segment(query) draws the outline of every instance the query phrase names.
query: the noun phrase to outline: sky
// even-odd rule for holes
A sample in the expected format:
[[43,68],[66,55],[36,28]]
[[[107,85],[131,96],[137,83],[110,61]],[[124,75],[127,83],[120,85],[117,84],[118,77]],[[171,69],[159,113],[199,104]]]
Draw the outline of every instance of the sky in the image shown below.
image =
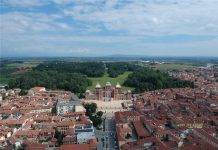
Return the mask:
[[20,57],[24,56],[35,57],[75,57],[88,56],[92,57],[96,56],[119,55],[159,56],[218,56],[218,0],[0,0],[0,7],[1,11],[0,18],[0,47],[1,57]]

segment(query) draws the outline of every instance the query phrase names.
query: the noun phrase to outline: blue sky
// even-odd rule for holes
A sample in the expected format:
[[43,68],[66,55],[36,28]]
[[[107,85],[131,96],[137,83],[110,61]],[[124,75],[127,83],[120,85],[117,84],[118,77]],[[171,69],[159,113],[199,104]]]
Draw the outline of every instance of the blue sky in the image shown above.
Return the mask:
[[2,0],[0,3],[1,7],[0,28],[1,35],[0,40],[1,57],[14,56],[65,56],[69,57],[80,56],[102,56],[118,54],[150,56],[218,56],[218,0]]

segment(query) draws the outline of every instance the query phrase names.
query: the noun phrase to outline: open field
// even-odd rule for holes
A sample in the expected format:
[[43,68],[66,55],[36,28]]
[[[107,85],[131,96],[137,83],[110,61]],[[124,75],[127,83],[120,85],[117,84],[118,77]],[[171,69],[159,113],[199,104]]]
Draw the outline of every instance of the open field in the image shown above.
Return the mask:
[[170,63],[164,63],[166,64],[161,64],[151,65],[149,66],[155,69],[157,69],[163,71],[176,70],[191,69],[197,66],[193,66],[192,64],[184,64]]
[[111,86],[116,86],[117,82],[119,82],[122,87],[123,90],[131,89],[129,90],[133,89],[133,88],[122,86],[122,85],[127,78],[128,76],[131,72],[125,72],[124,74],[117,76],[119,77],[113,78],[109,77],[108,73],[107,72],[106,70],[105,73],[103,77],[92,78],[88,78],[92,80],[92,86],[90,86],[86,89],[90,90],[94,90],[97,83],[98,81],[102,87],[103,86],[107,83],[105,82],[109,82],[113,85]]
[[22,63],[12,63],[7,65],[8,68],[19,68],[24,67],[24,68],[28,67],[33,68],[31,67],[35,67],[41,62],[26,62]]

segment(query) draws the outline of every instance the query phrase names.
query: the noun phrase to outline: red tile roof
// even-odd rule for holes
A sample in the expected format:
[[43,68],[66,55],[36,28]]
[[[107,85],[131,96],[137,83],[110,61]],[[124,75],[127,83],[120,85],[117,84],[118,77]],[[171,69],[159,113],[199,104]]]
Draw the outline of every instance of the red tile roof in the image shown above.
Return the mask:
[[64,137],[63,140],[63,142],[76,142],[76,137]]
[[133,124],[135,128],[136,132],[139,137],[144,137],[149,136],[149,133],[148,132],[144,127],[140,121],[134,121]]
[[47,147],[48,149],[48,145],[46,144],[35,144],[37,143],[33,144],[27,145],[25,147],[25,150],[46,150]]
[[60,150],[90,150],[89,144],[72,144],[70,145],[61,145]]
[[36,130],[18,130],[15,134],[15,136],[19,136],[26,135],[30,136],[31,135],[37,135],[35,136],[39,135],[40,131]]

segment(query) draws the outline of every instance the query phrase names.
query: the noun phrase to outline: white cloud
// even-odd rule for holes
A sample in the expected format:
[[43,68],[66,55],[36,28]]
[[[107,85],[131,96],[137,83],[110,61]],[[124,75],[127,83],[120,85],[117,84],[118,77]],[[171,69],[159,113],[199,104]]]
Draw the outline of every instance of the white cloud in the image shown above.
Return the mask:
[[[145,42],[144,38],[149,37],[163,37],[180,35],[184,35],[192,37],[205,36],[218,37],[218,8],[218,0],[7,0],[3,0],[4,10],[1,14],[1,21],[0,25],[1,31],[1,43],[2,41],[1,51],[15,53],[19,51],[24,53],[33,52],[47,52],[59,54],[87,53],[103,54],[120,53],[124,52],[127,54],[143,53],[148,54],[168,54],[172,53],[177,54],[183,53],[188,54],[199,54],[203,55],[208,53],[218,55],[216,51],[218,40],[214,40],[208,39],[204,41],[201,40],[180,42],[151,42]],[[45,10],[45,6],[49,6],[49,10]]]
[[65,23],[56,23],[56,26],[62,28],[60,29],[68,30],[72,30],[72,27],[69,25]]
[[[125,30],[129,32],[129,34],[144,34],[149,35],[162,34],[191,34],[198,35],[196,34],[204,35],[202,34],[213,35],[218,35],[218,16],[213,14],[218,14],[218,0],[178,0],[160,0],[146,1],[138,0],[127,3],[119,2],[121,1],[108,2],[104,5],[86,5],[76,5],[70,8],[63,10],[64,13],[71,16],[76,19],[84,22],[101,23],[109,30]],[[213,27],[208,27],[208,24],[213,24]]]
[[66,4],[72,3],[72,0],[53,0],[54,3],[59,4],[63,4],[61,5]]
[[[50,4],[56,4],[58,8],[59,6],[64,5],[59,10],[63,12],[56,12],[60,14],[64,13],[66,16],[70,16],[76,21],[82,22],[86,24],[92,25],[93,27],[89,26],[90,32],[92,29],[97,32],[101,30],[94,25],[98,24],[102,24],[107,30],[111,31],[124,31],[128,34],[135,35],[173,35],[177,34],[200,35],[218,35],[218,16],[214,14],[218,14],[218,0],[108,0],[72,0],[50,0],[46,1],[42,0],[5,0],[2,2],[9,5],[18,6],[38,6]],[[69,25],[65,24],[66,25],[60,25],[64,28],[69,29]]]
[[2,30],[2,34],[7,34],[26,33],[30,33],[48,31],[67,30],[72,30],[72,27],[66,23],[64,22],[59,22],[55,20],[61,17],[58,15],[49,15],[42,13],[28,13],[12,12],[8,12],[10,13],[1,14],[2,23],[0,25]]
[[26,7],[33,6],[40,6],[45,4],[46,2],[47,4],[46,0],[3,0],[3,3],[14,6]]

